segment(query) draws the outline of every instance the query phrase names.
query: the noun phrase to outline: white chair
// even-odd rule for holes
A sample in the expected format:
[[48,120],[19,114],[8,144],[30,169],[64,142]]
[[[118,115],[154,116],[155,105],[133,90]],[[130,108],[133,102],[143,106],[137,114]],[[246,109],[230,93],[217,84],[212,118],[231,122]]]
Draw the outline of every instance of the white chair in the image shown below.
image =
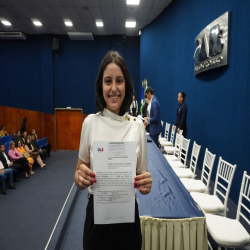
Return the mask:
[[170,124],[166,122],[165,128],[165,132],[164,137],[159,138],[159,144],[160,142],[161,141],[168,141],[169,132],[170,128]]
[[[174,154],[175,150],[175,145],[173,146],[164,146],[163,149],[164,147],[163,153],[165,150],[165,153],[170,154]],[[183,130],[180,130],[178,134],[178,135],[182,135]],[[176,135],[177,137],[177,132]]]
[[[173,168],[174,171],[179,178],[194,178],[195,176],[197,164],[199,156],[201,146],[199,146],[195,141],[193,145],[192,152],[190,162],[190,168]],[[168,156],[167,154],[166,158]]]
[[181,151],[182,140],[183,136],[178,134],[176,134],[175,146],[174,147],[170,147],[164,146],[164,151],[168,154],[172,154],[179,155],[180,149]]
[[[219,214],[223,213],[223,214],[226,218],[227,208],[228,198],[231,186],[235,171],[237,166],[229,163],[225,161],[220,157],[219,160],[216,177],[215,185],[214,190],[214,194],[212,195],[202,193],[192,192],[190,194],[197,204],[207,213],[215,214]],[[224,200],[223,204],[219,197],[217,196],[219,196]]]
[[176,128],[177,127],[173,126],[171,133],[170,141],[165,141],[167,140],[160,141],[161,150],[163,150],[164,146],[173,146],[175,134]]
[[211,176],[212,171],[216,155],[208,151],[208,149],[206,149],[205,154],[202,171],[201,180],[197,180],[188,178],[180,178],[181,181],[183,185],[184,185],[188,192],[194,192],[209,193],[209,187]]
[[[240,248],[250,244],[250,236],[246,229],[243,226],[240,221],[240,219],[243,219],[244,223],[250,225],[249,217],[250,215],[249,205],[250,199],[250,177],[245,170],[241,186],[237,211],[236,219],[231,219],[221,216],[210,214],[206,214],[206,225],[209,232],[212,237],[218,245],[218,249],[221,249],[221,247]],[[212,250],[210,243],[209,245]],[[243,207],[243,212],[242,210]]]
[[168,160],[167,155],[166,158],[168,161],[168,162],[172,168],[186,168],[186,164],[188,152],[189,149],[190,139],[189,140],[185,138],[182,138],[181,150],[179,152],[179,159],[178,161],[174,161]]

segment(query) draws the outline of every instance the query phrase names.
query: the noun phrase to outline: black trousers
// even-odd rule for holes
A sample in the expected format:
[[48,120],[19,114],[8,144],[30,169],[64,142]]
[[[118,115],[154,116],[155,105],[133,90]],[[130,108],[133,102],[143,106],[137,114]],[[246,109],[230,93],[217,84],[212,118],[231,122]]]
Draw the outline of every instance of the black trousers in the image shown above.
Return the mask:
[[26,171],[25,172],[25,173],[29,173],[29,168],[27,159],[23,157],[24,158],[20,158],[16,160],[13,162],[13,166],[17,164],[20,164],[22,166],[22,170]]
[[46,153],[49,157],[51,149],[51,144],[49,143],[45,146],[41,148],[46,150]]
[[20,164],[16,164],[12,163],[14,164],[10,167],[13,171],[13,176],[14,180],[18,177],[21,171],[22,167]]
[[86,250],[141,250],[142,239],[139,215],[137,201],[135,201],[135,223],[128,223],[112,224],[98,225],[94,224],[94,216],[93,195],[90,195],[89,201],[86,210],[86,217],[84,226],[83,241],[83,249]]
[[187,132],[187,128],[186,126],[183,130],[183,134],[182,134],[184,138],[186,138]]

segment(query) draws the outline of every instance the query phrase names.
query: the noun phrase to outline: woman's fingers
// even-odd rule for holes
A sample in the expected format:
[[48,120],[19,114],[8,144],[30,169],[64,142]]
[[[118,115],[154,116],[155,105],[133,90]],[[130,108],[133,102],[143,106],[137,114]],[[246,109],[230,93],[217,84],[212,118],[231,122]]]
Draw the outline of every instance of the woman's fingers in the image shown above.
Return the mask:
[[150,193],[151,189],[152,188],[140,188],[139,191],[141,194],[145,195]]
[[137,176],[136,175],[135,180],[134,187],[138,189],[139,189],[140,193],[142,194],[146,194],[150,193],[150,192],[152,185],[152,181],[151,174],[148,172],[145,173]]
[[93,182],[96,182],[95,175],[95,173],[89,169],[86,165],[82,164],[79,167],[78,173],[78,177],[79,185],[80,185],[85,188],[89,186],[89,185],[93,185]]

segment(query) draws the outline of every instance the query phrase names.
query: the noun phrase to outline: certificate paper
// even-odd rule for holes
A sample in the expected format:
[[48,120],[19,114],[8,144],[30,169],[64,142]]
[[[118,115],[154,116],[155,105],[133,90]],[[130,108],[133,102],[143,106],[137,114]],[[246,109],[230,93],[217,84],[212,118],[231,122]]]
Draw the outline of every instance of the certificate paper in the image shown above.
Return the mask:
[[126,223],[130,223],[134,222],[135,214],[135,202],[134,179],[136,175],[136,142],[119,142],[93,141],[93,171],[95,171],[97,183],[94,183],[93,187],[94,193],[94,224],[105,224]]

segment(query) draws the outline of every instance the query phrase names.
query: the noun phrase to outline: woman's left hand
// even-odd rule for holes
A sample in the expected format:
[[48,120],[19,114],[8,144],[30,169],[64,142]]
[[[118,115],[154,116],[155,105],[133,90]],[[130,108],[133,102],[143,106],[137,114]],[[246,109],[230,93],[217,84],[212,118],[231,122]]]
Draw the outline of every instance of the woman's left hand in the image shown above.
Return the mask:
[[152,185],[152,181],[151,174],[148,172],[146,172],[146,173],[138,175],[135,178],[134,187],[138,189],[139,189],[140,193],[144,195],[149,194],[151,190]]

